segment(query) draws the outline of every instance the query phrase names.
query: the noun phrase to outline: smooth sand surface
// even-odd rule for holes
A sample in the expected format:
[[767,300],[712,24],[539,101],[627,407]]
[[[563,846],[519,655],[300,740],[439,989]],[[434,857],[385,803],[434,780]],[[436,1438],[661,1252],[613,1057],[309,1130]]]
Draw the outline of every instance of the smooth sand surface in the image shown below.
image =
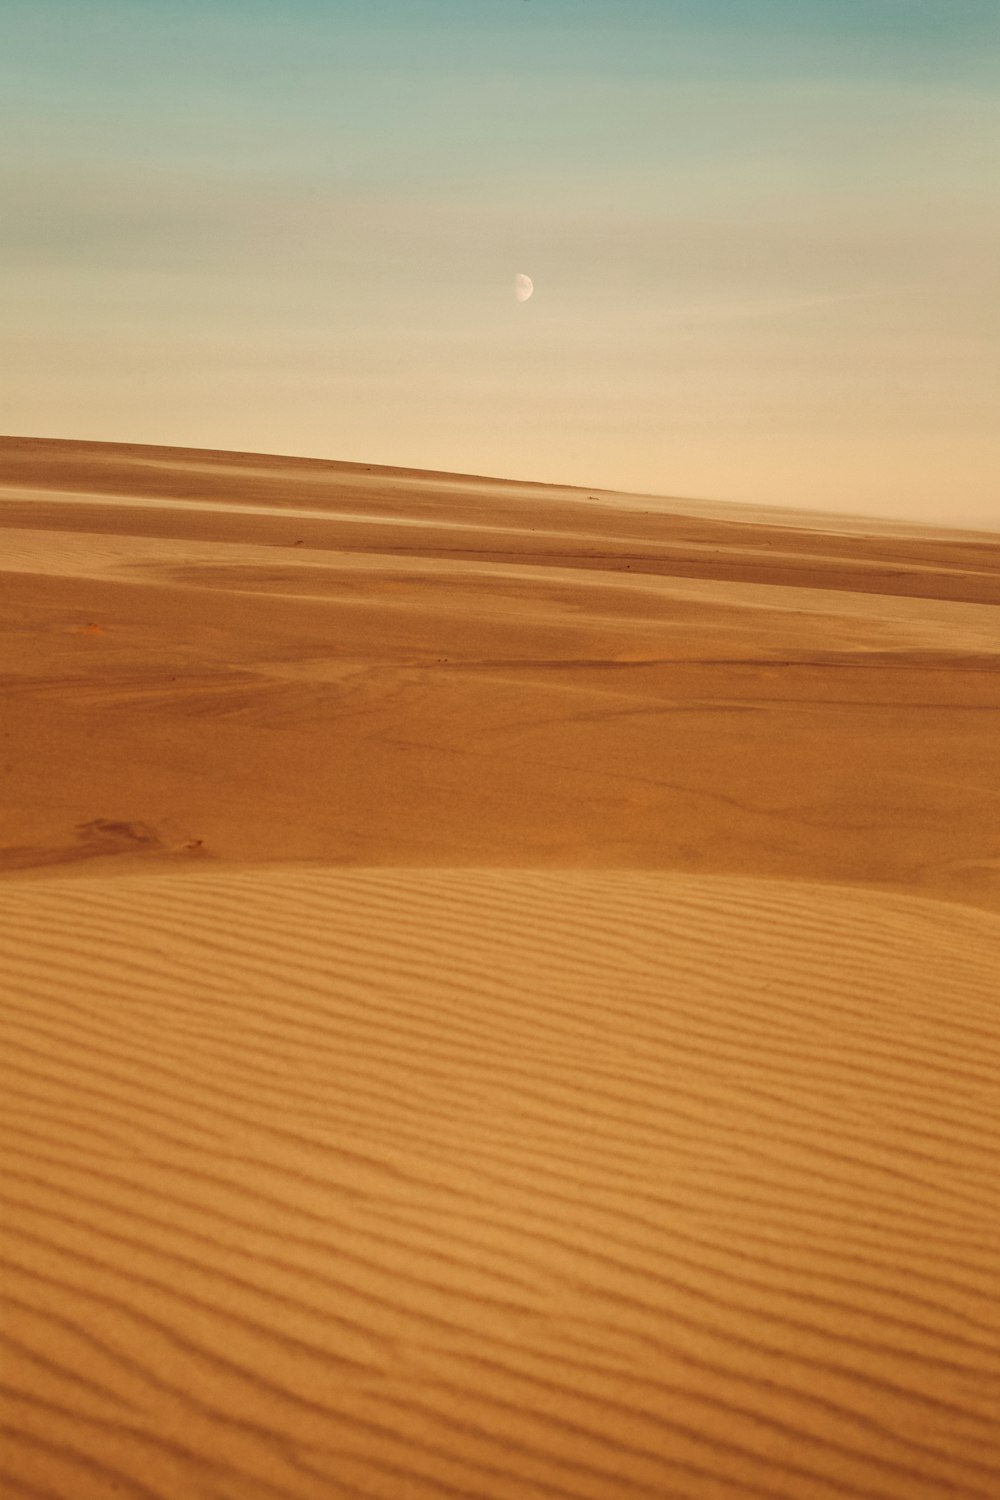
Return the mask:
[[0,1494],[27,1500],[522,1497],[996,1499],[1000,1482],[1000,536],[860,524],[299,459],[3,438],[0,442],[0,982],[3,988],[4,1203],[0,1231]]

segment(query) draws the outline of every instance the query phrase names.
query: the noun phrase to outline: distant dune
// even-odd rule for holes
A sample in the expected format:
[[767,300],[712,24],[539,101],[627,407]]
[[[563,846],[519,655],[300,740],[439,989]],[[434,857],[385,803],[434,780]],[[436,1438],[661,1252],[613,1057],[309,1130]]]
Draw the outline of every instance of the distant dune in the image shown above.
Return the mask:
[[1000,545],[989,535],[902,528],[305,459],[0,438],[0,966],[5,994],[0,1495],[35,1500],[327,1497],[648,1500],[929,1500],[1000,1495],[1000,1137]]

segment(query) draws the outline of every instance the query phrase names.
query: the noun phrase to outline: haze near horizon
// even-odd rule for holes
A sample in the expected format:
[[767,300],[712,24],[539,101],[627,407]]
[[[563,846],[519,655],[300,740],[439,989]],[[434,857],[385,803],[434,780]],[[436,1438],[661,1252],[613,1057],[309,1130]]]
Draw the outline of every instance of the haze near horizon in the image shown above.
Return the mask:
[[[0,64],[0,282],[3,426],[9,433],[306,455],[656,493],[847,511],[965,526],[997,526],[998,417],[995,164],[1000,136],[1000,10],[992,0],[587,0],[384,0],[368,4],[94,0],[87,6],[7,0]],[[535,295],[519,303],[512,290],[517,273],[533,278]]]

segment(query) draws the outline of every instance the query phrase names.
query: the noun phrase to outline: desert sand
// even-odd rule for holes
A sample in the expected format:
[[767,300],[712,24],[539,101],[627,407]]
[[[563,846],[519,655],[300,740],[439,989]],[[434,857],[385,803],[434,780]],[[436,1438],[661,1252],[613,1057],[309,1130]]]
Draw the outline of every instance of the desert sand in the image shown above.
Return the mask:
[[1000,1493],[1000,536],[262,455],[9,438],[0,440],[0,973],[4,1010],[0,1494],[32,1500],[326,1500],[618,1500],[933,1500]]

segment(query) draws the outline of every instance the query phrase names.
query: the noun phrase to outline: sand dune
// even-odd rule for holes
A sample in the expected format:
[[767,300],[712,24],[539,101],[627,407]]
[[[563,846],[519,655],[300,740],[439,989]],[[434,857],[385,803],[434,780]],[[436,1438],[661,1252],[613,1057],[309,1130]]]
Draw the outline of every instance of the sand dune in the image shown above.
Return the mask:
[[726,878],[556,872],[276,871],[3,886],[1,961],[10,981],[5,1268],[9,1463],[29,1494],[227,1495],[543,1495],[994,1496],[1000,1481],[997,1276],[996,964],[1000,919],[940,903]]
[[[756,524],[679,515],[649,502],[645,512],[550,488],[472,480],[435,486],[427,476],[249,456],[6,440],[0,444],[0,527],[5,573],[0,608],[0,669],[6,676],[6,816],[0,870],[76,865],[96,852],[161,859],[195,847],[201,857],[243,861],[313,859],[352,864],[609,866],[852,881],[1000,906],[997,775],[1000,555],[994,539],[927,532],[900,539]],[[92,838],[95,825],[146,830],[142,837]],[[312,518],[272,513],[304,502]]]
[[378,1497],[917,1500],[1000,1495],[1000,1136],[996,1115],[1000,1053],[1000,550],[995,536],[874,525],[308,460],[4,438],[0,443],[0,968],[4,997],[0,1495],[31,1500]]

